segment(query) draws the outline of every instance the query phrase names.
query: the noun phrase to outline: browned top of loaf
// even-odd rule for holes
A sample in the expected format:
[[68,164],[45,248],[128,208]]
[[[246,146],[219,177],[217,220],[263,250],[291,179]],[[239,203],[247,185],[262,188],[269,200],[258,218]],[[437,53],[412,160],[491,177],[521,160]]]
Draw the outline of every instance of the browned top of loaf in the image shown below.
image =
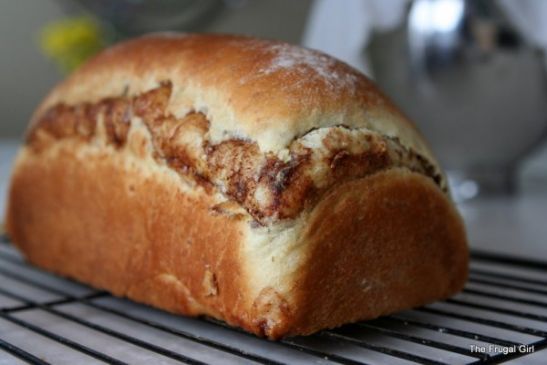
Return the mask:
[[118,96],[125,92],[134,95],[153,89],[166,80],[171,82],[174,88],[167,109],[178,118],[193,110],[204,113],[211,123],[210,134],[213,142],[235,137],[256,142],[261,151],[275,153],[287,147],[292,140],[315,128],[341,125],[351,128],[366,128],[389,137],[397,137],[405,147],[410,147],[436,164],[427,147],[414,127],[366,77],[346,64],[322,53],[276,41],[260,40],[242,36],[212,35],[155,34],[122,43],[102,52],[52,91],[35,114],[35,121],[47,108],[60,103],[73,105],[85,102],[96,102],[102,98]]
[[[228,139],[216,144],[209,143],[208,135],[210,123],[201,112],[190,112],[182,118],[175,118],[165,111],[173,89],[171,83],[164,83],[159,87],[133,97],[124,96],[105,98],[95,103],[82,103],[71,106],[56,104],[40,116],[27,135],[27,143],[37,153],[60,139],[77,138],[85,142],[97,138],[117,148],[123,148],[130,137],[129,133],[135,118],[142,120],[152,139],[153,156],[161,164],[166,164],[176,171],[210,191],[215,186],[232,200],[237,202],[260,223],[265,224],[279,219],[294,218],[303,210],[313,205],[322,193],[335,184],[365,176],[390,168],[401,167],[426,175],[444,189],[440,173],[420,155],[402,146],[397,139],[391,139],[372,132],[335,127],[312,131],[291,143],[286,158],[282,159],[272,153],[262,153],[255,142],[237,139]],[[99,121],[102,121],[103,132],[101,134]],[[217,207],[223,212],[227,207]]]

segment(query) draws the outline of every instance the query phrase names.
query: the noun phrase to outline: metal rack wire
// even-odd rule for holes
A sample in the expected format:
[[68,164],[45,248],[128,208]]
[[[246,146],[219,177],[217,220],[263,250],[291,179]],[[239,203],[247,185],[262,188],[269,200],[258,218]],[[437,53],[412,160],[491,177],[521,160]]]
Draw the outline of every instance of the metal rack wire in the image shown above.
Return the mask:
[[306,337],[296,337],[277,342],[263,340],[215,320],[187,318],[173,315],[115,297],[27,265],[4,236],[0,245],[0,364],[22,363],[41,364],[58,363],[77,364],[98,363],[121,364],[183,363],[188,364],[329,364],[333,363],[346,364],[455,364],[498,363],[528,356],[527,350],[533,349],[537,352],[547,347],[547,263],[519,260],[477,252],[473,253],[469,281],[462,293],[448,300],[375,320],[345,326]]

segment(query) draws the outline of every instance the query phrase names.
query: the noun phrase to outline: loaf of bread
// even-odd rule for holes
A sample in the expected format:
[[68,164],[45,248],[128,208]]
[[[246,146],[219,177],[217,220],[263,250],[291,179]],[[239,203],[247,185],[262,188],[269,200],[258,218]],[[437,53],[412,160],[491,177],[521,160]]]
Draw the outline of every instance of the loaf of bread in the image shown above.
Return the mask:
[[6,226],[9,235],[32,264],[107,291],[178,314],[211,316],[270,339],[305,334],[359,320],[370,319],[444,298],[458,292],[466,281],[468,254],[464,226],[448,194],[444,175],[416,128],[367,78],[349,66],[322,53],[282,43],[237,36],[157,34],[132,40],[105,50],[52,90],[36,111],[15,164],[10,187]]

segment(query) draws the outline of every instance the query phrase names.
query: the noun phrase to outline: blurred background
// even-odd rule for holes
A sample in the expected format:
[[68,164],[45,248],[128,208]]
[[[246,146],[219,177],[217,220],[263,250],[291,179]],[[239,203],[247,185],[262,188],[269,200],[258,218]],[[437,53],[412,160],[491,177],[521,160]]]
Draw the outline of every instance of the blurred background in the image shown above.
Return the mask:
[[193,0],[0,0],[0,108],[2,115],[0,126],[0,199],[4,199],[11,163],[32,111],[51,87],[88,58],[103,48],[120,40],[153,31],[178,31],[235,33],[282,40],[321,50],[340,58],[369,75],[416,122],[449,174],[452,192],[467,222],[472,246],[476,249],[547,258],[547,107],[547,62],[545,56],[547,45],[547,1],[535,0]]

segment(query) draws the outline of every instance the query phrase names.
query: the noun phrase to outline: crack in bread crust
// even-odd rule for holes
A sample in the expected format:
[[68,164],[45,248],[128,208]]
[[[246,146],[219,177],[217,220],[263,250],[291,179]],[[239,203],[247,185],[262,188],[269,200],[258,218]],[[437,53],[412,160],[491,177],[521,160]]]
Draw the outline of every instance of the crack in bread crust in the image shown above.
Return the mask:
[[102,120],[106,142],[120,149],[127,141],[132,118],[137,116],[145,123],[152,137],[155,158],[164,162],[180,174],[193,177],[196,182],[210,193],[216,189],[238,203],[261,225],[267,225],[283,219],[295,218],[299,213],[315,204],[324,192],[335,184],[369,175],[382,170],[397,167],[403,167],[431,178],[443,191],[447,191],[442,175],[426,158],[409,148],[404,147],[397,138],[387,137],[365,129],[352,129],[342,126],[314,129],[293,140],[282,156],[271,152],[263,153],[255,142],[238,139],[229,139],[212,145],[208,137],[210,124],[203,113],[193,111],[178,119],[167,112],[172,89],[172,82],[164,81],[156,88],[135,96],[123,95],[102,99],[95,103],[82,103],[70,106],[61,103],[49,108],[37,121],[27,135],[27,143],[34,151],[39,151],[59,139],[74,137],[89,141],[97,134],[97,124]]

